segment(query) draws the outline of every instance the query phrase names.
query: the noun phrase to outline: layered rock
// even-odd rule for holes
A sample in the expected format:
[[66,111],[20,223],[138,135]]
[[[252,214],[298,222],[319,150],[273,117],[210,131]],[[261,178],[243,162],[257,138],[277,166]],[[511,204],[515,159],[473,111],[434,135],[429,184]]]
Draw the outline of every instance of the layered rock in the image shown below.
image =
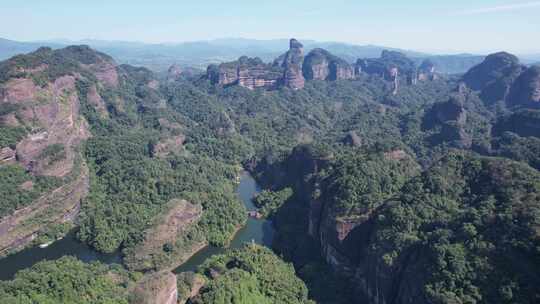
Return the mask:
[[519,59],[514,55],[504,52],[500,52],[487,56],[483,62],[470,69],[463,77],[464,83],[471,89],[480,92],[480,97],[486,104],[490,105],[500,101],[505,101],[510,91],[511,86],[525,68],[519,63]]
[[67,222],[74,222],[79,213],[81,200],[87,195],[89,186],[88,169],[81,155],[81,144],[91,136],[86,119],[80,114],[83,104],[106,116],[107,112],[105,102],[100,94],[104,90],[115,91],[121,80],[116,64],[109,56],[95,51],[86,46],[73,46],[56,50],[41,48],[32,53],[17,56],[0,63],[0,106],[3,110],[0,119],[2,125],[23,130],[22,137],[8,147],[1,147],[2,158],[0,162],[7,162],[24,167],[32,176],[54,177],[51,189],[43,190],[35,189],[33,181],[27,181],[17,186],[22,191],[34,191],[37,197],[33,200],[25,200],[10,214],[0,219],[0,255],[15,251],[24,247],[41,234],[46,233],[50,227]]
[[290,39],[290,48],[283,58],[283,62],[281,66],[284,70],[283,79],[283,84],[288,87],[292,89],[301,89],[305,86],[305,81],[304,76],[302,71],[303,67],[304,55],[303,50],[303,46],[300,42],[295,39]]
[[264,63],[258,58],[251,58],[244,56],[235,61],[218,65],[210,65],[207,70],[207,78],[214,84],[225,86],[232,85],[239,85],[250,89],[261,88],[271,89],[276,88],[282,77],[282,69]]
[[313,50],[306,56],[303,67],[303,72],[306,79],[311,80],[330,80],[353,79],[355,76],[354,68],[344,60],[335,56],[324,49],[318,48]]
[[5,147],[0,149],[0,164],[6,163],[10,163],[15,161],[16,159],[16,155],[14,150],[9,147]]
[[[200,238],[196,239],[188,235],[190,228],[198,222],[202,214],[202,207],[180,199],[174,199],[167,204],[165,211],[156,218],[151,228],[145,232],[145,239],[134,248],[126,252],[125,263],[130,269],[137,270],[161,270],[172,269],[181,264],[188,258],[207,244],[205,238]],[[183,244],[181,248],[173,248],[178,241]]]
[[[17,144],[16,151],[18,160],[29,170],[38,175],[65,176],[70,172],[74,164],[75,154],[74,150],[81,142],[89,136],[86,123],[79,115],[79,100],[75,90],[75,76],[63,76],[43,88],[35,86],[29,90],[32,96],[23,96],[16,94],[10,94],[11,88],[10,81],[5,87],[8,92],[7,102],[22,104],[21,109],[18,113],[24,122],[33,122],[35,129],[40,127],[41,131],[30,135]],[[53,162],[48,156],[53,147],[62,147],[64,157],[56,157]],[[36,98],[43,98],[42,102],[36,103],[30,102]]]
[[[88,168],[83,162],[78,169],[73,172],[70,182],[44,194],[30,205],[24,208],[19,209],[12,214],[0,219],[0,257],[23,248],[38,236],[45,226],[70,222],[74,222],[79,213],[81,200],[88,194],[89,188],[89,181]],[[32,185],[28,183],[22,183],[21,188],[31,187]]]
[[540,108],[540,66],[532,66],[524,71],[516,80],[511,87],[507,102],[511,106],[520,106],[534,108]]

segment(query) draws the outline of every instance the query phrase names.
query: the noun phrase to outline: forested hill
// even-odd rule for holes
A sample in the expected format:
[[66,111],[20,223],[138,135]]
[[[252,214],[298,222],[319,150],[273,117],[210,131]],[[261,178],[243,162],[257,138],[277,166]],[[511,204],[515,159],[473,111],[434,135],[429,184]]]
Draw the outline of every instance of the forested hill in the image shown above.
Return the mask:
[[[481,303],[533,303],[539,299],[538,261],[540,137],[539,68],[523,66],[511,53],[493,53],[463,76],[444,76],[429,60],[419,63],[399,52],[387,51],[375,58],[360,58],[353,64],[324,49],[303,52],[302,43],[294,40],[272,64],[248,57],[209,68],[206,74],[194,77],[174,68],[163,78],[146,69],[117,64],[111,57],[82,45],[56,50],[45,48],[0,62],[0,176],[1,188],[0,225],[0,242],[2,255],[61,236],[75,227],[79,239],[100,252],[122,251],[124,270],[112,269],[65,260],[38,265],[0,287],[0,293],[10,298],[44,299],[63,302],[84,293],[103,294],[103,299],[113,299],[150,286],[162,286],[166,294],[180,284],[180,298],[191,297],[197,303],[242,303],[254,298],[263,303],[309,303],[308,297],[320,303]],[[235,180],[241,167],[248,168],[267,190],[256,201],[278,230],[272,249],[295,267],[295,271],[267,249],[252,247],[211,258],[195,273],[173,276],[167,272],[204,245],[225,246],[237,229],[246,223],[246,212],[235,193]],[[44,289],[27,295],[28,283],[51,268],[67,282],[77,279],[70,274],[76,268],[90,277],[94,272],[99,281],[78,282],[76,295],[61,286],[53,294]]]

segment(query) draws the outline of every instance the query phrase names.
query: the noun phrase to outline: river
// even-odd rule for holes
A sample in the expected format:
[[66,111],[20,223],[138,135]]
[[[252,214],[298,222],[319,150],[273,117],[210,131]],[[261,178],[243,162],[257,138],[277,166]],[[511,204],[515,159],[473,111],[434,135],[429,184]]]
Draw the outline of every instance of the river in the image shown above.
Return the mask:
[[[63,239],[55,242],[46,248],[33,247],[2,259],[0,259],[0,280],[8,280],[13,278],[14,274],[18,271],[31,266],[40,261],[57,259],[65,255],[71,255],[76,257],[85,262],[98,261],[109,264],[116,263],[121,263],[121,256],[119,252],[111,254],[102,254],[95,251],[91,248],[82,243],[77,241],[75,237],[75,232],[71,232]],[[246,225],[237,232],[230,244],[230,248],[238,248],[247,242],[252,242],[269,246],[271,245],[274,232],[270,221],[262,219],[249,218]],[[237,192],[241,200],[245,205],[248,210],[255,210],[256,208],[253,203],[253,198],[260,190],[254,179],[245,171],[241,176],[240,182],[237,188]],[[175,273],[187,271],[193,271],[210,256],[216,254],[223,253],[226,249],[222,248],[207,246],[189,259],[179,267],[174,270]]]

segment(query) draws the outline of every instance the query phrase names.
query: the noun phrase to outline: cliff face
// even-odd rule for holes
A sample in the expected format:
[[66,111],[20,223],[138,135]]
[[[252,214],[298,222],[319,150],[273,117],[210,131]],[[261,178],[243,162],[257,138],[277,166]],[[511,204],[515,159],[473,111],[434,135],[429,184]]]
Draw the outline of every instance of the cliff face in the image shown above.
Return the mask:
[[398,93],[400,84],[403,81],[410,84],[415,84],[417,79],[416,68],[416,64],[402,53],[394,51],[388,51],[384,50],[379,58],[362,59],[357,61],[355,71],[381,77],[392,83],[392,91],[394,95]]
[[516,105],[521,106],[532,108],[540,108],[540,66],[534,66],[525,70],[516,80],[510,89],[508,100],[508,104],[512,106]]
[[284,86],[296,90],[304,88],[305,80],[327,80],[331,81],[345,79],[354,79],[355,75],[354,67],[342,59],[337,57],[322,49],[314,49],[304,60],[304,53],[303,46],[297,39],[291,39],[288,52],[280,56],[271,64],[265,64],[257,58],[252,59],[245,57],[240,58],[238,61],[216,65],[210,65],[207,70],[206,78],[210,80],[212,84],[225,86],[230,85],[239,85],[252,89],[256,88],[275,89]]
[[418,68],[417,77],[417,81],[430,81],[437,80],[439,77],[436,71],[434,63],[431,60],[427,59],[425,59]]
[[306,57],[304,62],[303,71],[305,78],[309,80],[330,80],[353,79],[355,75],[353,67],[348,63],[342,59],[335,56],[323,49],[318,48],[311,51]]
[[[208,243],[202,238],[196,238],[189,235],[191,229],[199,220],[202,214],[202,207],[199,205],[195,205],[183,200],[175,199],[168,203],[164,211],[155,220],[151,228],[146,231],[144,240],[134,248],[126,250],[124,262],[129,269],[140,271],[156,271],[172,269],[183,263],[186,259],[206,245]],[[182,248],[175,248],[175,243],[183,243]]]
[[[463,303],[465,299],[473,299],[477,302],[498,302],[503,297],[510,298],[501,291],[506,284],[505,279],[522,270],[502,268],[496,263],[510,263],[528,267],[513,284],[513,296],[530,300],[535,299],[537,290],[526,287],[532,282],[540,279],[534,270],[537,264],[533,255],[521,254],[515,244],[499,241],[508,235],[510,222],[501,223],[493,217],[471,222],[462,217],[463,212],[477,212],[488,205],[481,203],[491,199],[498,207],[487,207],[508,210],[510,217],[521,222],[531,234],[524,234],[519,237],[535,243],[537,235],[535,221],[523,220],[540,208],[535,200],[540,193],[539,185],[533,186],[538,174],[535,170],[517,163],[499,159],[483,158],[459,152],[452,153],[418,176],[410,173],[408,181],[395,192],[374,200],[377,196],[370,186],[368,193],[357,193],[361,188],[351,188],[346,181],[357,178],[349,177],[341,181],[335,168],[343,167],[345,171],[351,173],[351,167],[335,164],[325,168],[329,184],[315,176],[321,167],[309,166],[314,160],[310,154],[297,152],[290,160],[306,164],[311,171],[305,177],[302,184],[296,187],[295,192],[304,194],[307,202],[305,216],[310,219],[306,231],[320,244],[321,254],[332,268],[349,278],[357,293],[355,303],[437,303],[444,300],[454,303]],[[482,240],[494,245],[484,250],[466,245],[472,240]],[[342,215],[342,202],[354,203],[357,207]],[[389,154],[388,161],[403,162],[408,160],[395,151],[391,155],[400,155],[397,160]],[[461,293],[455,293],[456,286],[469,286]],[[518,204],[527,210],[524,214],[514,209]],[[445,207],[434,207],[432,203],[440,201]],[[344,187],[346,195],[341,197],[339,187]],[[507,195],[520,198],[512,201],[506,199]],[[370,183],[372,177],[359,177]],[[484,271],[486,276],[477,276],[478,271]],[[476,258],[482,258],[481,264],[474,262]],[[360,170],[361,176],[370,171]],[[354,200],[349,200],[350,195],[356,195]],[[531,253],[533,248],[523,249]]]
[[304,76],[302,70],[304,59],[303,46],[300,42],[295,39],[290,39],[290,50],[286,53],[281,66],[285,69],[283,76],[283,84],[288,87],[292,89],[301,89],[305,86],[305,81]]
[[[108,118],[108,106],[113,107],[120,112],[126,105],[119,87],[126,79],[144,83],[140,92],[143,100],[152,101],[152,88],[159,84],[138,69],[129,70],[118,66],[109,56],[95,51],[86,46],[72,46],[57,50],[42,48],[32,53],[16,56],[0,63],[0,127],[4,130],[15,132],[19,135],[0,147],[0,163],[23,168],[31,177],[47,179],[51,186],[38,190],[21,202],[6,216],[0,218],[0,255],[22,248],[29,243],[40,234],[57,224],[75,221],[79,213],[81,200],[87,195],[89,186],[88,170],[81,153],[83,141],[91,137],[87,121],[82,114],[83,110]],[[32,181],[26,181],[20,185],[12,186],[23,191],[33,189]],[[139,74],[130,74],[136,70]]]
[[465,96],[459,93],[457,93],[448,100],[449,101],[434,104],[424,117],[422,126],[424,130],[440,130],[429,138],[433,145],[437,145],[443,143],[447,143],[451,146],[459,148],[470,148],[472,144],[472,137],[465,131],[465,124],[467,120],[467,111],[464,106],[465,100]]
[[207,70],[207,78],[214,84],[225,86],[230,85],[239,85],[250,89],[261,88],[271,89],[276,88],[282,76],[282,70],[280,69],[264,63],[258,58],[249,58],[244,56],[234,62],[224,63],[218,66],[214,65],[209,66]]
[[486,104],[492,104],[498,101],[506,101],[511,86],[525,68],[519,62],[517,57],[509,53],[501,52],[487,56],[483,62],[469,70],[463,77],[464,82],[471,90],[479,91],[482,99]]

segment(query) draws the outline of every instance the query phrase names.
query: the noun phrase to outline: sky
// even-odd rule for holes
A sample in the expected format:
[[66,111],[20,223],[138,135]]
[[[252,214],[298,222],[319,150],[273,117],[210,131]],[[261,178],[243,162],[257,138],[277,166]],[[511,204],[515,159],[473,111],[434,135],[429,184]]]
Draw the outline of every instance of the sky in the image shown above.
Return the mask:
[[292,37],[322,41],[337,41],[363,45],[370,44],[436,53],[486,53],[503,50],[524,54],[540,53],[540,1],[526,0],[383,0],[373,1],[351,0],[179,0],[93,0],[89,1],[65,0],[0,0],[0,37],[13,40],[28,41],[59,39],[81,40],[89,39],[133,41],[157,43],[233,38],[276,39]]

